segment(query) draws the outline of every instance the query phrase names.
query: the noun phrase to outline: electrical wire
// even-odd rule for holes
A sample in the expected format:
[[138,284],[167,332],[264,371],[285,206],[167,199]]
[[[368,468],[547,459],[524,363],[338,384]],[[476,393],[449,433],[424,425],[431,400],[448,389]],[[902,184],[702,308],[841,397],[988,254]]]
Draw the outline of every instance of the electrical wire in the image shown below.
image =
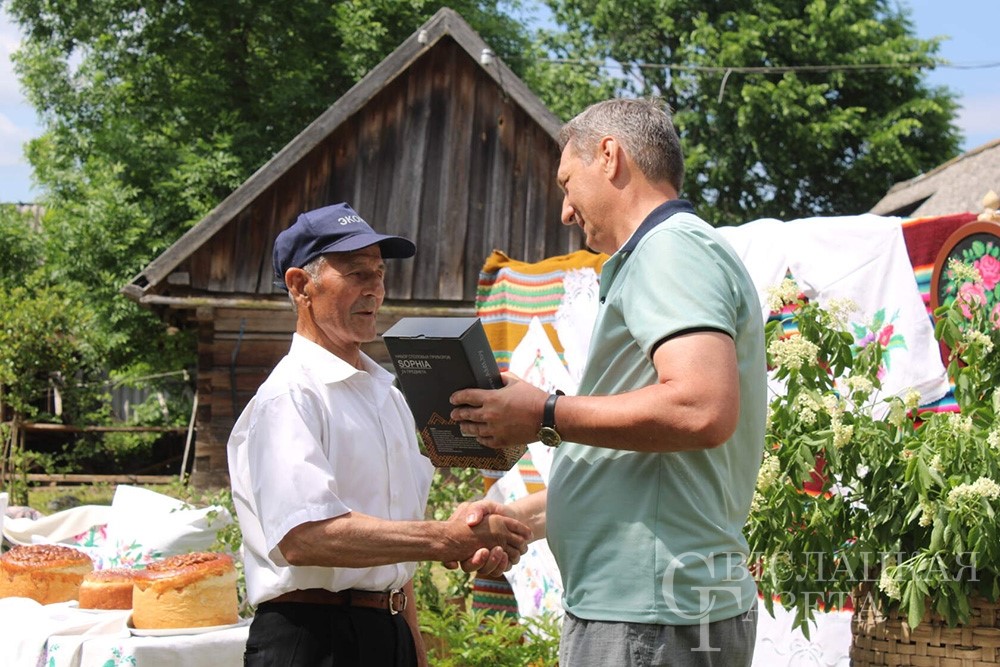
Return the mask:
[[[948,68],[953,69],[990,69],[1000,67],[999,62],[975,63],[874,63],[812,65],[734,66],[692,65],[661,63],[626,63],[630,66],[642,69],[662,69],[682,71],[717,73],[779,73],[802,72],[823,72],[867,70]],[[539,62],[568,65],[606,67],[611,66],[624,67],[622,63],[597,60],[571,59],[540,59]]]

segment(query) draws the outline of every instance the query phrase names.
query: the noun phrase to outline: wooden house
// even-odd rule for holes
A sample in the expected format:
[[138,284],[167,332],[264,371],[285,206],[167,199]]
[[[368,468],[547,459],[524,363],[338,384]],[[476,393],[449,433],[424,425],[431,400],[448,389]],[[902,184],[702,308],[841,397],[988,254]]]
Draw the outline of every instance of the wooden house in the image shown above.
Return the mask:
[[[555,179],[559,156],[557,137],[559,121],[454,10],[442,9],[205,217],[122,289],[127,296],[177,325],[198,330],[198,366],[196,428],[192,482],[200,486],[224,485],[228,480],[225,445],[234,421],[288,346],[295,321],[285,292],[273,286],[272,249],[274,238],[303,211],[342,201],[348,201],[378,231],[413,238],[419,251],[413,260],[390,260],[386,280],[387,295],[379,327],[380,333],[404,315],[473,315],[479,270],[494,247],[529,262],[583,248],[580,231],[559,224],[561,194]],[[388,360],[379,339],[365,350],[382,361]]]

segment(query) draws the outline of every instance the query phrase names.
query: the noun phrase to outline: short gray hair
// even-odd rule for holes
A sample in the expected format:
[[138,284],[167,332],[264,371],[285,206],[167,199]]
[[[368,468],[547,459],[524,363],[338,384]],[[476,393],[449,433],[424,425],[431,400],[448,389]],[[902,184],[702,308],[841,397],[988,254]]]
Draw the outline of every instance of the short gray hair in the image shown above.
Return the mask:
[[[325,255],[320,255],[301,267],[315,284],[319,284],[319,277],[323,266],[326,262]],[[288,295],[291,302],[294,313],[297,313],[297,302],[289,289]]]
[[562,150],[570,143],[586,164],[591,162],[600,139],[609,135],[615,138],[646,178],[654,182],[668,181],[679,193],[683,184],[684,172],[684,160],[679,138],[673,124],[670,107],[656,98],[627,99],[622,98],[603,101],[592,105],[565,124],[560,131],[559,142]]

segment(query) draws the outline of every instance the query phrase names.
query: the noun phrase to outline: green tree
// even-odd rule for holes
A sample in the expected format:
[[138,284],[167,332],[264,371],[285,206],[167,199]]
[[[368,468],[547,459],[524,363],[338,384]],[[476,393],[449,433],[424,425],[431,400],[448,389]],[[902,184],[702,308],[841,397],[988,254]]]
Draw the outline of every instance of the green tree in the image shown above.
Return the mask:
[[27,214],[22,213],[13,205],[0,205],[0,284],[16,284],[25,274],[35,271],[40,264],[42,248],[38,235],[32,228],[30,223],[31,217]]
[[[558,57],[600,63],[616,73],[618,89],[626,94],[658,95],[671,105],[686,153],[687,174],[684,196],[715,224],[737,224],[760,217],[786,219],[815,215],[851,214],[867,211],[895,182],[915,176],[957,154],[961,139],[954,122],[957,104],[948,89],[928,87],[923,76],[937,64],[938,40],[917,40],[907,12],[888,0],[656,0],[544,0],[565,33],[555,37]],[[570,65],[542,65],[567,69]]]
[[39,233],[32,227],[31,216],[19,212],[13,205],[0,206],[0,489],[10,490],[14,504],[26,503],[26,487],[22,476],[45,457],[20,449],[20,431],[24,422],[57,418],[51,399],[58,392],[61,414],[72,415],[89,408],[90,393],[83,386],[93,378],[97,368],[91,316],[72,287],[55,284],[45,269],[44,245]]

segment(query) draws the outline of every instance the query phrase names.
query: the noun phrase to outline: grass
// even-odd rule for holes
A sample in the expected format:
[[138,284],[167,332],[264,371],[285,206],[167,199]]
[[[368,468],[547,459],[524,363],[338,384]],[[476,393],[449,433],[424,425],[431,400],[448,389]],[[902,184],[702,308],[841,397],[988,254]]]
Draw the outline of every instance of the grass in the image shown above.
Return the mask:
[[[117,484],[98,483],[90,485],[50,485],[30,487],[28,493],[28,506],[46,515],[78,505],[111,505]],[[210,492],[183,485],[179,481],[170,484],[150,485],[142,485],[147,489],[175,498],[183,500],[195,506],[210,504],[204,500]]]
[[101,484],[97,485],[49,486],[42,486],[29,488],[28,495],[28,505],[46,515],[73,505],[110,505],[115,491],[115,485]]

